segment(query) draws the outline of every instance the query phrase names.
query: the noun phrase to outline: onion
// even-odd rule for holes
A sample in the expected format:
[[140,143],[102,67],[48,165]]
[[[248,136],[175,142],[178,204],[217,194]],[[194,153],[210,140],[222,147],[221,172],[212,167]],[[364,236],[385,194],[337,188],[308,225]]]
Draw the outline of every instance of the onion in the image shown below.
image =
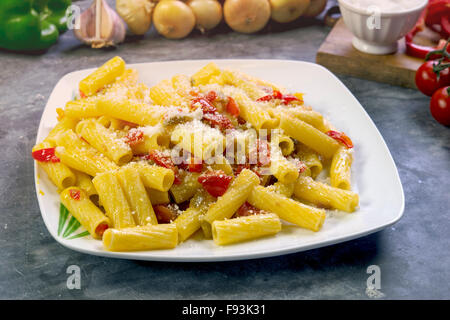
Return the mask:
[[270,0],[271,10],[271,15],[272,19],[280,23],[285,23],[292,22],[303,14],[310,5],[310,0]]
[[314,17],[320,14],[325,8],[328,0],[311,0],[311,2],[309,6],[303,15],[309,17]]
[[195,25],[195,18],[194,14],[188,5],[178,0],[165,0],[158,2],[154,10],[153,17],[155,27],[160,34],[169,39],[178,39],[186,37],[191,32]]
[[207,30],[212,29],[218,25],[222,19],[222,7],[218,1],[214,0],[191,0],[187,3],[192,10],[195,16],[196,20],[197,28],[203,33]]
[[270,5],[268,0],[226,0],[224,6],[224,18],[229,27],[238,32],[247,33],[252,33],[261,30],[267,23],[270,17]]
[[149,0],[116,0],[116,9],[118,13],[126,23],[128,27],[134,34],[141,35],[145,34],[149,29],[151,25],[151,21],[153,8],[153,3]]

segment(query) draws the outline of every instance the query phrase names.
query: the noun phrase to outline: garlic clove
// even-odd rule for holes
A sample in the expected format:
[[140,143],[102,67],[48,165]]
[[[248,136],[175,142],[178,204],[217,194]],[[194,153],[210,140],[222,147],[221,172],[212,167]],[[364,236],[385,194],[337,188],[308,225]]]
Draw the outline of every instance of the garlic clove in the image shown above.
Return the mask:
[[77,38],[84,43],[91,45],[92,48],[99,48],[111,46],[114,46],[124,41],[125,38],[126,28],[124,23],[116,12],[109,6],[105,0],[95,0],[89,8],[80,15],[79,20],[80,29],[74,29],[74,33]]

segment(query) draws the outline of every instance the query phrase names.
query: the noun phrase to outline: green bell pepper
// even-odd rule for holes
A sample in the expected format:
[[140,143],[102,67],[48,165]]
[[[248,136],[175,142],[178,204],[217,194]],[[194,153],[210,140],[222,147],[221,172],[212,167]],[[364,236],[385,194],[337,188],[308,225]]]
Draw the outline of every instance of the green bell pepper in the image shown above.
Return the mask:
[[67,30],[67,21],[66,10],[71,3],[71,0],[0,0],[0,48],[17,51],[38,51],[47,49],[56,42],[60,34]]

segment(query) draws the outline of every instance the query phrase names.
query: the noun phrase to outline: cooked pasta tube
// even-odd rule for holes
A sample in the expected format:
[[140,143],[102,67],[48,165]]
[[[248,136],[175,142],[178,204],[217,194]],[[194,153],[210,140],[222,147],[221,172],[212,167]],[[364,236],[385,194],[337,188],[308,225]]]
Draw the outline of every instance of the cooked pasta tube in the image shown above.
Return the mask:
[[162,121],[165,111],[162,107],[149,105],[143,102],[135,100],[130,100],[123,98],[119,98],[104,96],[100,96],[97,101],[97,109],[104,115],[123,120],[143,126],[151,125],[152,126],[156,125]]
[[85,173],[80,171],[74,170],[74,171],[76,178],[76,186],[83,190],[94,203],[98,202],[98,193],[95,188],[92,182],[92,177]]
[[237,218],[218,221],[214,221],[212,225],[212,233],[215,244],[220,245],[226,245],[245,241],[271,235],[274,235],[281,230],[281,223],[279,217],[275,214],[270,213],[268,214],[260,214],[241,217]]
[[300,176],[295,184],[294,194],[297,198],[322,207],[337,209],[347,212],[354,212],[359,202],[359,198],[358,194],[351,191],[339,189],[314,180],[310,177],[306,177]]
[[98,191],[100,200],[108,216],[112,221],[114,228],[120,229],[135,226],[130,207],[125,196],[115,172],[106,172],[97,175],[92,181],[97,191]]
[[172,197],[176,203],[181,203],[188,200],[192,198],[197,191],[202,187],[198,180],[200,173],[190,172],[187,172],[180,184],[173,184],[170,189],[170,193]]
[[120,168],[117,173],[118,178],[128,202],[131,208],[136,225],[158,224],[158,222],[146,190],[142,182],[138,171],[136,167],[127,165]]
[[94,119],[87,119],[89,120],[84,120],[78,123],[76,127],[76,132],[91,145],[118,165],[123,165],[127,163],[132,159],[133,155],[132,151],[129,145],[125,143],[122,139],[118,138],[115,132],[106,128]]
[[[55,185],[60,189],[64,189],[75,184],[76,180],[76,176],[72,170],[62,162],[47,162],[37,161],[37,163],[47,174],[49,178],[53,183]],[[54,147],[51,143],[47,141],[43,141],[45,142],[40,143],[33,147],[32,152],[39,150]]]
[[103,244],[105,249],[109,251],[139,251],[146,250],[171,249],[177,246],[178,242],[178,234],[176,224],[160,224],[158,225],[154,225],[140,226],[132,228],[118,229],[107,229],[103,236]]
[[271,142],[277,144],[281,151],[283,156],[287,156],[291,154],[294,150],[294,143],[292,139],[288,136],[283,134],[273,134]]
[[61,134],[69,130],[75,130],[76,124],[77,124],[79,120],[77,119],[72,118],[64,116],[55,126],[49,133],[45,140],[52,144],[53,146],[57,144],[56,141],[60,134]]
[[89,98],[74,100],[67,102],[64,111],[64,115],[71,118],[78,119],[86,118],[97,117],[101,116],[102,114],[97,108],[97,104],[96,97],[87,97]]
[[213,221],[227,219],[231,218],[233,215],[246,200],[255,185],[256,187],[260,182],[259,177],[250,170],[244,169],[235,179],[223,196],[219,197],[216,202],[211,205],[201,222],[202,228],[204,230],[205,236],[210,236],[211,232],[211,225]]
[[244,93],[240,91],[232,91],[230,92],[226,92],[226,94],[231,96],[236,102],[239,106],[240,110],[240,116],[246,121],[252,124],[252,125],[256,130],[265,129],[272,129],[278,127],[279,121],[277,118],[273,117],[256,102],[252,100]]
[[189,99],[181,97],[173,87],[170,80],[163,80],[154,86],[150,88],[150,97],[155,104],[163,106],[188,106]]
[[57,143],[58,147],[55,148],[55,155],[62,160],[61,162],[72,168],[86,173],[94,177],[98,173],[116,169],[117,167],[113,162],[101,154],[93,147],[78,138],[76,134],[71,129],[57,136]]
[[282,154],[278,141],[272,141],[270,145],[270,170],[271,174],[275,176],[278,180],[284,183],[291,183],[295,181],[299,175],[299,169],[295,163],[285,158]]
[[150,188],[146,188],[147,192],[148,195],[153,206],[154,205],[162,204],[166,204],[170,203],[170,201],[169,192],[165,191],[165,192]]
[[251,193],[247,201],[252,205],[262,210],[275,213],[283,220],[313,231],[319,231],[323,225],[326,215],[325,210],[312,207],[306,205],[260,186],[256,186]]
[[194,74],[192,77],[193,84],[197,86],[201,85],[205,85],[209,83],[210,83],[211,78],[220,75],[221,71],[215,63],[211,62],[212,63],[209,63]]
[[208,209],[210,205],[215,199],[203,190],[198,190],[194,197],[190,201],[189,207],[180,215],[176,219],[174,222],[176,224],[179,235],[179,241],[181,242],[187,239],[198,230],[199,230],[201,226],[200,221],[200,217],[205,214]]
[[260,87],[253,83],[243,78],[238,73],[234,71],[225,70],[221,72],[221,77],[224,84],[228,84],[237,87],[245,92],[252,100],[256,100],[266,95],[267,94]]
[[87,77],[80,81],[79,86],[79,90],[86,96],[90,96],[96,93],[101,89],[107,85],[113,83],[116,79],[124,73],[125,69],[125,63],[122,58],[116,56],[108,61],[92,73]]
[[175,178],[173,170],[169,169],[159,166],[155,165],[151,165],[144,162],[129,163],[131,164],[129,165],[134,167],[138,170],[141,179],[145,187],[154,189],[165,192],[169,190],[173,184]]
[[83,227],[85,227],[92,236],[97,239],[101,238],[107,228],[111,226],[111,222],[109,218],[105,216],[99,208],[91,201],[86,193],[81,189],[77,187],[69,187],[62,191],[60,195],[61,202]]
[[353,159],[353,155],[351,150],[344,147],[341,147],[335,154],[332,159],[330,170],[330,180],[331,186],[342,189],[347,190],[351,190],[351,167]]
[[305,175],[309,175],[314,179],[319,175],[323,168],[323,165],[317,153],[303,144],[299,144],[297,148],[297,155],[300,160],[305,164],[308,169],[308,174]]
[[271,185],[266,188],[266,189],[280,194],[286,197],[290,198],[292,195],[294,191],[294,183],[283,183],[279,181],[278,181]]
[[286,134],[295,139],[301,142],[317,152],[327,158],[331,158],[340,146],[338,142],[332,138],[303,121],[286,115],[282,115],[280,122],[280,128],[282,128]]
[[154,126],[138,127],[140,128],[135,129],[143,132],[143,140],[131,146],[133,153],[138,155],[147,153],[151,150],[158,150],[168,148],[170,143],[170,137],[163,129],[162,125],[158,125]]

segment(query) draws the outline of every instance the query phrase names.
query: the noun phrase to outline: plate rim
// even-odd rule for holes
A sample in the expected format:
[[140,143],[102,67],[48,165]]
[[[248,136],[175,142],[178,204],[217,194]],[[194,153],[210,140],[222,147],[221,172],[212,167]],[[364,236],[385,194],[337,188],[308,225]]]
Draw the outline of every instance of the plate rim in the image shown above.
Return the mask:
[[[363,112],[365,116],[372,124],[387,153],[388,159],[395,170],[395,175],[391,178],[398,184],[401,197],[399,210],[395,217],[387,222],[362,231],[357,231],[334,238],[316,243],[305,245],[295,245],[283,248],[267,251],[258,251],[250,253],[246,252],[235,254],[229,254],[214,256],[193,255],[189,256],[163,255],[151,255],[159,251],[123,252],[95,251],[72,245],[67,240],[61,239],[53,232],[44,214],[43,205],[43,197],[41,196],[39,187],[38,166],[34,160],[34,174],[35,190],[42,219],[48,231],[55,240],[63,246],[74,251],[97,256],[120,259],[151,261],[180,262],[209,262],[246,260],[273,257],[301,252],[345,242],[369,235],[384,229],[398,222],[404,216],[405,202],[405,198],[403,186],[400,177],[397,166],[385,141],[378,128],[363,106],[344,83],[333,73],[323,66],[312,62],[284,59],[244,59],[203,59],[171,60],[157,61],[138,63],[127,63],[127,67],[132,68],[147,65],[157,64],[186,63],[193,62],[197,63],[222,62],[231,62],[238,63],[252,61],[259,63],[269,62],[274,63],[285,63],[304,64],[311,65],[322,70],[332,77],[341,88],[345,90],[358,105]],[[60,78],[53,89],[42,112],[37,132],[35,144],[39,142],[40,134],[43,130],[44,122],[44,113],[47,109],[49,102],[56,93],[57,87],[67,79],[75,74],[92,71],[97,68],[93,67],[74,71],[67,73]],[[150,255],[141,255],[141,253],[150,253]]]

